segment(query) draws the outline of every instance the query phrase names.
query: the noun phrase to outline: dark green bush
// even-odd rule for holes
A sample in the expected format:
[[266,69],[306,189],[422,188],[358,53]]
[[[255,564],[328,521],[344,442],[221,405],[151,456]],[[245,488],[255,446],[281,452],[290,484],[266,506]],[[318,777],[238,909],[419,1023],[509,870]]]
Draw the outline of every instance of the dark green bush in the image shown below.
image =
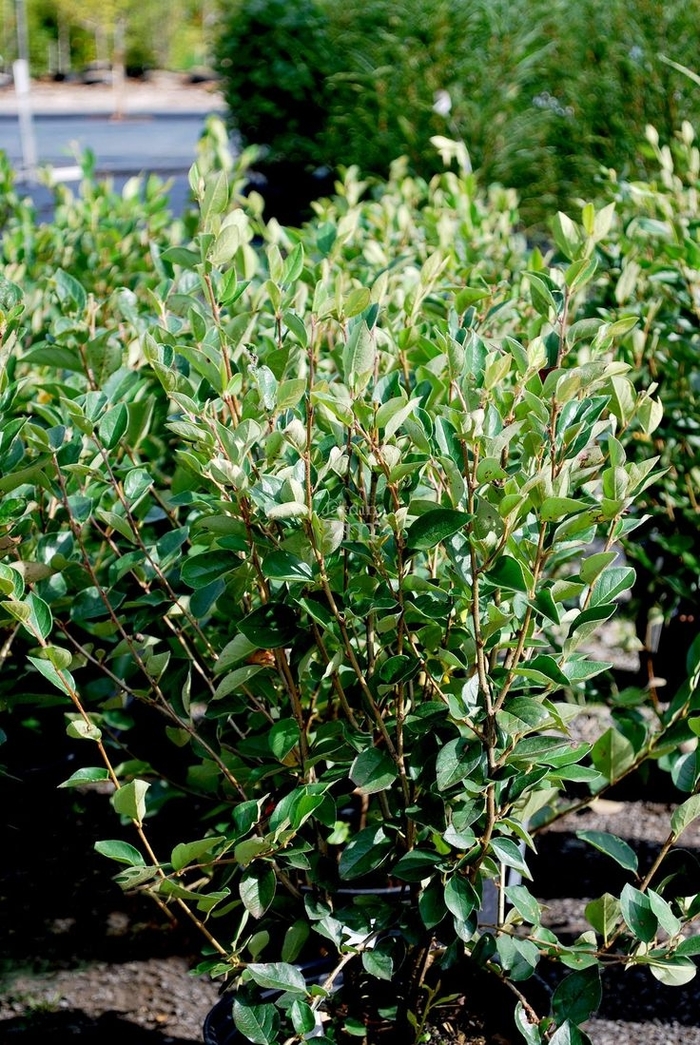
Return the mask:
[[267,161],[286,161],[304,166],[319,166],[325,158],[322,142],[330,104],[327,80],[333,69],[329,44],[328,17],[319,0],[239,0],[228,9],[223,21],[217,50],[216,65],[223,78],[223,87],[232,122],[244,145],[253,143],[265,147]]
[[[565,0],[403,0],[398,4],[375,0],[359,4],[342,0],[292,0],[241,0],[224,19],[218,45],[218,63],[231,118],[246,141],[269,146],[276,157],[337,168],[357,163],[362,172],[385,176],[392,160],[405,153],[413,171],[427,177],[437,170],[430,138],[437,133],[463,138],[483,184],[499,181],[520,191],[524,220],[540,224],[553,207],[568,207],[573,197],[592,198],[600,191],[605,167],[642,174],[638,145],[649,122],[668,137],[684,118],[692,120],[698,115],[698,97],[691,83],[661,57],[692,67],[695,62],[700,3],[583,0],[575,6]],[[433,109],[437,98],[444,104],[440,112]]]

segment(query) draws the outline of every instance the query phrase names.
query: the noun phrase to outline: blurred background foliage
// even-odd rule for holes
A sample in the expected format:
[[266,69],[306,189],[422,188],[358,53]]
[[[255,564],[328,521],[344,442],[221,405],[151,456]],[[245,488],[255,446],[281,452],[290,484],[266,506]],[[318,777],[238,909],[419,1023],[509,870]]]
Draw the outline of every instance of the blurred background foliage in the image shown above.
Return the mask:
[[[483,185],[496,182],[518,189],[523,220],[533,227],[556,207],[569,208],[576,200],[595,198],[608,167],[627,178],[646,176],[645,158],[638,149],[647,123],[655,126],[664,141],[671,138],[684,119],[698,125],[700,93],[696,84],[664,59],[695,70],[700,34],[700,0],[499,0],[245,0],[171,0],[165,19],[161,0],[26,0],[33,75],[69,74],[94,61],[111,61],[118,43],[130,72],[157,67],[182,71],[213,66],[220,73],[231,126],[245,143],[265,146],[268,160],[334,170],[356,164],[364,174],[387,175],[392,160],[406,154],[412,173],[428,177],[438,170],[431,135],[463,139]],[[8,71],[16,54],[16,0],[0,0],[0,62]]]
[[[265,145],[272,156],[283,156],[286,142],[281,99],[285,98],[289,124],[299,118],[298,79],[314,67],[320,85],[316,100],[325,110],[324,124],[309,123],[304,160],[333,168],[357,164],[364,173],[386,175],[391,160],[405,153],[414,173],[429,177],[437,168],[430,136],[440,134],[463,139],[483,185],[497,182],[518,189],[524,220],[535,224],[555,206],[568,207],[574,199],[594,197],[607,167],[631,177],[645,174],[638,147],[648,122],[657,127],[662,137],[670,138],[684,118],[697,123],[700,98],[696,85],[663,59],[693,68],[698,52],[700,1],[654,0],[582,0],[574,6],[565,0],[369,0],[360,4],[345,0],[287,0],[285,12],[315,10],[307,32],[290,42],[278,20],[252,22],[262,11],[271,11],[280,0],[237,0],[224,6],[216,38],[215,59],[232,122],[245,142]],[[260,112],[274,94],[282,133],[261,134]],[[291,74],[280,80],[277,61],[282,53]]]

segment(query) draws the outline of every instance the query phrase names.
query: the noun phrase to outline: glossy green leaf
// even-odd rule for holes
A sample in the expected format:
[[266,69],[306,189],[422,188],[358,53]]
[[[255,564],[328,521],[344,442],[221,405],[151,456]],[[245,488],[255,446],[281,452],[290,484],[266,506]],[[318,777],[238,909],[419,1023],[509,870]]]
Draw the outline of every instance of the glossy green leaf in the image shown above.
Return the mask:
[[258,648],[265,649],[272,649],[288,645],[294,637],[297,631],[297,624],[296,615],[293,609],[285,604],[277,603],[270,603],[259,607],[238,623],[239,631]]
[[374,370],[377,350],[375,333],[369,329],[365,322],[357,322],[353,328],[343,349],[343,374],[344,380],[351,392],[355,395],[363,391],[370,379]]
[[652,909],[649,899],[644,893],[627,883],[623,888],[620,898],[621,911],[624,919],[631,932],[640,940],[645,943],[652,942],[658,930],[658,920]]
[[408,528],[406,532],[406,545],[411,551],[426,550],[431,549],[454,534],[466,527],[473,517],[469,514],[451,509],[436,508],[428,511],[416,519]]
[[102,783],[110,779],[109,774],[106,768],[94,767],[86,767],[76,771],[66,780],[57,786],[60,788],[66,788],[79,787],[95,783]]
[[676,839],[678,839],[685,829],[700,816],[700,795],[693,795],[680,804],[674,811],[671,818],[671,828]]
[[610,894],[606,893],[599,898],[588,903],[585,908],[585,916],[590,925],[603,937],[603,942],[607,943],[617,927],[621,911],[619,900]]
[[279,550],[271,553],[263,560],[262,566],[264,575],[271,580],[293,583],[307,583],[313,579],[313,572],[306,562],[286,552]]
[[245,907],[253,917],[260,919],[273,901],[276,891],[276,879],[274,871],[269,864],[257,862],[248,867],[242,876],[239,886],[239,893]]
[[295,999],[292,1004],[290,1009],[290,1013],[294,1029],[298,1035],[305,1037],[311,1033],[316,1026],[316,1016],[310,1005],[306,1002],[300,999]]
[[521,564],[511,556],[505,555],[498,557],[493,567],[489,570],[487,575],[489,582],[500,588],[526,594],[530,593],[529,578],[527,578]]
[[499,861],[509,867],[513,868],[525,877],[531,879],[532,877],[519,845],[511,839],[501,837],[491,838],[490,845],[490,849]]
[[637,855],[628,843],[616,836],[607,832],[588,830],[576,831],[577,837],[588,843],[600,851],[611,857],[622,867],[636,874],[638,867]]
[[602,999],[602,992],[600,970],[596,965],[579,971],[574,972],[564,978],[557,987],[552,997],[552,1014],[559,1024],[568,1019],[575,1025],[585,1022],[598,1010]]
[[468,922],[470,915],[479,907],[479,897],[471,883],[464,877],[455,872],[448,880],[444,888],[444,903],[450,913],[461,922]]
[[350,769],[350,776],[352,780],[363,794],[372,794],[387,790],[392,784],[398,775],[398,767],[392,758],[385,752],[373,747],[363,751],[355,758]]
[[142,822],[146,814],[146,804],[145,797],[150,785],[147,781],[136,779],[125,784],[116,791],[112,797],[112,804],[118,813],[138,823]]
[[117,862],[136,867],[140,867],[145,865],[145,861],[141,853],[133,846],[126,842],[119,840],[109,840],[105,841],[99,841],[94,844],[95,851],[104,856]]
[[548,1045],[592,1045],[591,1040],[588,1035],[573,1023],[567,1019],[555,1032],[548,1040]]
[[611,782],[621,775],[634,761],[635,753],[630,741],[614,729],[610,728],[596,742],[591,751],[591,756],[595,769],[603,775],[607,781]]
[[101,420],[98,426],[99,437],[106,450],[114,449],[127,431],[129,420],[128,410],[125,403],[121,403],[108,411]]
[[394,866],[392,870],[392,875],[403,881],[414,882],[419,882],[431,876],[441,859],[440,855],[436,852],[414,849],[405,854],[401,858]]
[[174,871],[180,871],[189,865],[195,863],[209,863],[202,859],[213,852],[221,842],[225,840],[224,836],[214,836],[187,843],[179,843],[172,851],[170,861]]
[[360,877],[377,869],[384,863],[392,848],[392,843],[381,827],[372,826],[363,829],[351,839],[340,855],[339,866],[340,877],[345,880],[350,880]]
[[278,962],[270,963],[251,963],[246,967],[254,981],[262,988],[306,994],[306,983],[303,975],[299,968],[289,963]]
[[245,1040],[256,1045],[275,1045],[280,1018],[279,1011],[273,1003],[266,1003],[257,1005],[247,1004],[234,997],[233,1006],[233,1017],[236,1028]]
[[74,739],[86,740],[94,742],[100,741],[102,736],[102,731],[94,722],[77,717],[68,722],[66,732],[68,736]]
[[690,957],[672,956],[667,959],[652,960],[648,962],[652,975],[664,985],[676,987],[682,986],[690,982],[695,978],[697,971],[696,965]]
[[182,581],[193,589],[200,589],[217,580],[236,566],[236,560],[230,553],[223,551],[213,551],[187,557],[182,563]]

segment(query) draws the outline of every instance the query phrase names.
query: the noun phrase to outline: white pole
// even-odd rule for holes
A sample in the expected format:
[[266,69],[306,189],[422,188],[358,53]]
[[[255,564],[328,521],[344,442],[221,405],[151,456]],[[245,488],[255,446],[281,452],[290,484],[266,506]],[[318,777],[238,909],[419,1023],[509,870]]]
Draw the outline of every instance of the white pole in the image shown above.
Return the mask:
[[37,172],[37,152],[30,93],[30,82],[28,52],[28,39],[26,13],[23,0],[15,0],[17,26],[18,58],[13,64],[13,75],[18,108],[18,114],[24,170],[24,179],[31,183],[36,182]]

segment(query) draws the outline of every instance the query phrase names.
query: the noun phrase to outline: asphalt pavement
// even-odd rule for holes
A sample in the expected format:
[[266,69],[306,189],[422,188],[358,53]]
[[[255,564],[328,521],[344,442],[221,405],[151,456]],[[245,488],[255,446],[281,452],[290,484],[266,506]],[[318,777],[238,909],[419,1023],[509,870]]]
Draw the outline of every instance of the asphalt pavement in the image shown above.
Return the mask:
[[17,183],[34,198],[41,217],[49,217],[51,208],[51,193],[45,183],[48,176],[27,169],[26,158],[35,154],[39,171],[51,171],[52,178],[71,184],[80,180],[79,157],[88,149],[94,153],[97,176],[111,176],[117,189],[132,175],[154,173],[172,180],[171,205],[175,212],[181,209],[187,194],[187,173],[195,157],[197,143],[209,113],[224,113],[223,101],[212,83],[193,84],[178,74],[158,73],[146,81],[128,81],[119,93],[109,85],[86,85],[75,83],[32,83],[27,108],[31,115],[32,148],[27,148],[27,114],[21,119],[21,102],[12,86],[0,89],[0,150],[4,151],[17,173]]

